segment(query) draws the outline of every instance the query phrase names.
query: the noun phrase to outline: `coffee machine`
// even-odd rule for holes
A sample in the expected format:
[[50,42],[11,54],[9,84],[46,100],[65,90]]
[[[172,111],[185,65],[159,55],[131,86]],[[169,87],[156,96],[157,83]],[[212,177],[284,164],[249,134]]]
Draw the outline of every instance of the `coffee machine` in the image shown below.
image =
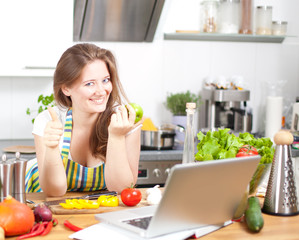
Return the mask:
[[252,128],[252,115],[247,109],[247,102],[250,98],[250,90],[227,89],[207,88],[203,88],[201,95],[203,103],[200,107],[198,126],[199,124],[199,130],[203,132],[207,132],[209,130],[216,130],[219,128],[230,128],[232,132],[236,133],[243,132],[251,132]]

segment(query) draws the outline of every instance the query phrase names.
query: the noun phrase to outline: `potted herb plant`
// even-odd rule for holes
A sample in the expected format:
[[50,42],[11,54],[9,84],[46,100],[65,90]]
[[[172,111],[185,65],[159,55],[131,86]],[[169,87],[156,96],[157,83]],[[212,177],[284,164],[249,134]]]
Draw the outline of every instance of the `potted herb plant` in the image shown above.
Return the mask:
[[[201,99],[199,94],[191,93],[189,90],[185,92],[173,93],[168,94],[166,101],[166,107],[172,114],[172,122],[174,125],[186,127],[186,103],[189,102],[195,102],[197,106],[198,107],[200,103],[200,99]],[[184,138],[184,133],[177,131],[176,134],[176,138],[179,142],[179,143],[183,144]]]

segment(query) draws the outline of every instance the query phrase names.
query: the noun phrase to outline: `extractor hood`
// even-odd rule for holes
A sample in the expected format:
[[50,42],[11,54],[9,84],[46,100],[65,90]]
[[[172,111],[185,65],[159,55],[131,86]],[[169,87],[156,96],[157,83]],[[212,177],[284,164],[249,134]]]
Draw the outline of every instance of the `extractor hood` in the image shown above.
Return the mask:
[[113,41],[136,42],[152,42],[155,34],[165,0],[74,0],[74,17],[73,40],[76,41]]

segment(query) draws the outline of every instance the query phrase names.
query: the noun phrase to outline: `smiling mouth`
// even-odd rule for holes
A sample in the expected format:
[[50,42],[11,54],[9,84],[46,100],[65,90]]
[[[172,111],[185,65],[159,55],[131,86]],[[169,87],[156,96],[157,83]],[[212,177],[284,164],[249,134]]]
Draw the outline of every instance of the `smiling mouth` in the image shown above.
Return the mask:
[[103,97],[104,98],[96,99],[89,99],[94,103],[96,104],[100,104],[104,103],[105,98]]

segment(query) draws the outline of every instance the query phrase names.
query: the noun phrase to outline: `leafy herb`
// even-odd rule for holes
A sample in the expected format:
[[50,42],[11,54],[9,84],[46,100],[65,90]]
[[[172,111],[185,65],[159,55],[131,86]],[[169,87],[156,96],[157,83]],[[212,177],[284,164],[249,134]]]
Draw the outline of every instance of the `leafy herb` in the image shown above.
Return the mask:
[[171,94],[167,96],[166,105],[167,109],[169,109],[173,115],[181,116],[186,115],[186,103],[189,102],[194,102],[198,104],[200,103],[200,96],[190,92],[191,91],[186,91],[188,92],[184,92],[173,94],[171,92]]
[[226,128],[224,129],[218,129],[218,131],[208,131],[205,136],[201,131],[197,135],[199,142],[197,146],[198,151],[195,156],[195,160],[200,161],[212,160],[217,159],[223,159],[236,157],[237,152],[242,146],[247,144],[252,146],[256,148],[261,157],[260,164],[271,163],[273,160],[274,152],[275,150],[272,141],[268,138],[256,138],[251,134],[247,132],[243,133],[240,133],[238,137],[233,134],[229,134],[230,128]]
[[[38,108],[37,113],[40,113],[48,108],[48,106],[54,107],[54,96],[52,92],[52,94],[48,96],[44,96],[43,94],[39,95],[38,98],[37,102],[40,104]],[[29,108],[27,108],[26,113],[27,115],[31,115],[33,112],[34,111]],[[32,123],[34,123],[35,119],[34,117],[32,120]]]

